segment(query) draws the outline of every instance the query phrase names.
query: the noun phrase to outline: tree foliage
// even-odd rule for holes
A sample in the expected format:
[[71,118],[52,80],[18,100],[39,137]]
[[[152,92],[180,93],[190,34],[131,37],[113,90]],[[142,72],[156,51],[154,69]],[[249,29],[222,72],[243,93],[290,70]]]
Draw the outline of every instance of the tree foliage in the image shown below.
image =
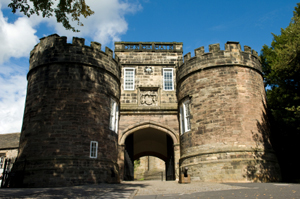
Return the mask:
[[70,24],[70,16],[72,21],[76,21],[78,26],[83,26],[82,22],[80,22],[80,16],[88,17],[94,13],[90,8],[85,2],[85,0],[60,0],[56,2],[56,0],[11,0],[11,2],[8,6],[12,9],[13,14],[18,10],[25,15],[29,17],[34,14],[38,15],[42,14],[42,17],[51,17],[55,15],[57,22],[62,24],[67,30],[71,30],[75,32],[80,32],[76,29]]
[[299,90],[300,72],[300,3],[297,4],[299,5],[295,8],[294,15],[289,25],[286,29],[281,29],[281,35],[277,35],[273,34],[274,39],[270,47],[266,45],[263,46],[262,55],[264,79],[267,87],[267,94],[268,104],[272,111],[275,118],[284,120],[285,123],[293,126],[298,130],[300,130],[300,117],[300,94]]
[[[273,40],[270,47],[266,45],[263,46],[261,56],[264,77],[267,93],[267,104],[270,111],[272,132],[273,146],[282,161],[287,161],[286,165],[281,165],[282,169],[290,170],[292,173],[293,168],[292,161],[288,160],[290,158],[288,153],[292,154],[295,153],[296,147],[300,137],[300,94],[299,90],[300,72],[300,4],[299,2],[295,8],[293,17],[288,27],[284,29],[281,29],[281,34],[277,35],[273,34]],[[287,174],[288,177],[284,176],[287,181],[291,181],[291,179],[297,175],[290,173],[292,175]],[[300,171],[299,174],[296,178],[300,179]]]

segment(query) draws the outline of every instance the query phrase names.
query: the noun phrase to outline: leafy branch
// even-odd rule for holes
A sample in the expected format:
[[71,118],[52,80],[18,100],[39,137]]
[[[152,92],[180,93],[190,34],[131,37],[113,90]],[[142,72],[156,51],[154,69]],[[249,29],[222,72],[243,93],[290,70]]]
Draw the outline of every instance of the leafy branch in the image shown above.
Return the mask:
[[90,8],[85,2],[85,0],[59,0],[58,4],[55,4],[53,0],[11,0],[11,3],[7,6],[11,8],[13,13],[16,13],[18,10],[26,16],[29,17],[34,14],[38,15],[42,15],[42,17],[47,17],[47,18],[55,16],[58,23],[62,23],[66,30],[71,30],[74,32],[79,32],[79,30],[72,26],[70,23],[69,15],[71,17],[71,21],[76,21],[78,26],[83,26],[83,24],[80,20],[80,16],[86,17],[90,16],[95,13]]

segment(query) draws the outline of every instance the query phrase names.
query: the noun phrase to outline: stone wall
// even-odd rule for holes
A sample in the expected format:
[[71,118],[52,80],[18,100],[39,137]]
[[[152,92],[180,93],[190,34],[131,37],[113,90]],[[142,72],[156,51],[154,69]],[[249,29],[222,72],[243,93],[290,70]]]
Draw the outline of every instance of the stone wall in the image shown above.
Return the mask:
[[[86,47],[82,38],[73,38],[72,44],[67,44],[67,38],[56,35],[42,38],[30,53],[30,69],[28,75],[28,86],[18,159],[13,169],[23,178],[12,181],[12,186],[37,187],[71,186],[81,184],[107,182],[119,182],[122,177],[124,169],[124,162],[128,163],[143,156],[153,155],[164,160],[167,166],[166,179],[178,179],[180,168],[186,167],[193,180],[221,182],[274,181],[281,180],[278,164],[269,141],[268,121],[266,117],[265,94],[262,76],[261,64],[257,53],[246,45],[243,52],[238,42],[227,42],[223,51],[218,44],[210,45],[207,54],[202,46],[195,50],[195,58],[190,53],[186,54],[182,64],[182,43],[172,42],[115,42],[115,58],[113,58],[113,51],[106,47],[105,52],[101,51],[101,44],[94,42]],[[191,129],[181,135],[179,129],[179,108],[185,99],[189,99]],[[109,129],[112,99],[120,105],[119,127],[117,133]],[[134,89],[124,90],[124,70],[128,68],[134,69]],[[163,69],[173,72],[173,89],[169,90],[164,89]],[[98,141],[98,158],[90,158],[90,141]],[[125,140],[134,145],[126,149]],[[124,161],[125,151],[128,162]],[[131,139],[126,138],[132,134]]]
[[[31,53],[30,62],[30,69],[28,75],[28,85],[24,116],[19,149],[18,161],[15,165],[15,171],[21,170],[26,163],[25,174],[22,187],[44,187],[67,186],[90,183],[109,182],[118,182],[117,149],[117,134],[109,129],[111,99],[119,101],[120,92],[119,88],[120,84],[119,80],[120,74],[119,64],[112,57],[112,51],[108,49],[104,52],[100,51],[100,44],[94,43],[89,46],[84,46],[84,39],[74,38],[72,44],[66,44],[66,38],[52,35],[41,40]],[[98,141],[98,153],[97,158],[90,158],[90,141]]]
[[[152,42],[141,42],[137,43],[131,42],[115,42],[115,53],[122,65],[121,78],[121,109],[132,109],[136,110],[145,109],[176,109],[177,104],[176,93],[176,68],[182,59],[182,43]],[[124,68],[135,68],[135,89],[131,91],[129,90],[124,90]],[[163,69],[165,68],[173,69],[174,89],[170,91],[163,90]],[[150,92],[154,94],[156,102],[151,104],[144,104],[140,97]],[[147,69],[151,69],[151,72],[148,72]],[[151,45],[151,49],[145,49],[146,47],[150,48]],[[169,49],[171,45],[172,49]]]
[[0,155],[4,154],[6,154],[2,156],[5,157],[5,159],[14,159],[16,158],[18,153],[18,149],[17,148],[15,149],[3,149],[5,150],[0,149]]
[[[140,42],[136,43],[132,42],[115,42],[115,50],[116,56],[122,65],[121,72],[121,107],[119,129],[119,138],[121,138],[124,132],[133,127],[145,123],[151,123],[166,127],[177,133],[178,131],[177,106],[176,89],[176,69],[182,59],[182,43],[152,42]],[[135,86],[134,90],[124,90],[124,69],[125,67],[135,68]],[[163,68],[169,68],[173,69],[174,90],[163,90]],[[151,92],[153,95],[154,102],[150,103],[143,103],[142,98],[147,92]],[[147,68],[152,68],[151,72],[146,71]]]
[[165,162],[162,160],[156,157],[152,156],[146,156],[139,158],[138,164],[135,164],[135,170],[134,172],[135,180],[165,180]]
[[[169,133],[172,137],[174,144],[176,167],[179,159],[178,134],[177,104],[176,89],[176,71],[178,66],[182,61],[182,43],[172,42],[174,43],[164,42],[115,42],[115,53],[119,60],[122,66],[121,73],[121,103],[119,129],[119,144],[124,144],[124,139],[128,136],[128,132],[134,133],[131,129],[137,131],[143,128],[147,128],[158,130],[163,134]],[[135,69],[135,82],[134,90],[124,90],[124,68],[131,68]],[[163,69],[171,69],[173,72],[173,90],[165,90],[163,83]],[[123,167],[123,158],[120,156],[120,167]],[[143,149],[139,149],[139,151],[143,151]],[[163,154],[155,154],[159,156]],[[145,152],[145,155],[150,155]],[[120,153],[125,153],[121,151]]]
[[189,167],[189,173],[193,180],[226,182],[251,181],[257,180],[266,181],[278,180],[280,177],[278,164],[270,144],[265,115],[265,93],[259,59],[255,52],[251,52],[249,47],[245,47],[245,52],[241,51],[240,44],[233,42],[228,42],[225,46],[225,50],[220,50],[219,45],[210,45],[210,53],[204,53],[204,47],[195,50],[195,57],[190,58],[189,54],[185,56],[185,63],[181,65],[177,73],[178,91],[177,96],[180,104],[183,99],[190,98],[190,115],[191,130],[181,135],[181,152],[180,167]]

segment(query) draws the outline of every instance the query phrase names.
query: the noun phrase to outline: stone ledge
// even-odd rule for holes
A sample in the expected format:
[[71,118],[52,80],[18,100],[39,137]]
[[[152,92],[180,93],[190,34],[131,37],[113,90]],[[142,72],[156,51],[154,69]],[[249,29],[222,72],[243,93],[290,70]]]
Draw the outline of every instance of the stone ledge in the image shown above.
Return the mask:
[[176,115],[179,113],[176,111],[124,111],[119,113],[121,114],[119,115]]
[[[47,160],[55,161],[66,160],[70,161],[75,160],[75,161],[80,160],[78,161],[85,160],[97,161],[108,162],[115,162],[111,160],[106,158],[98,158],[82,157],[76,157],[72,156],[74,157],[66,156],[61,157],[55,156],[51,157],[47,156],[49,157],[32,158],[27,158],[26,157],[26,162],[29,161],[49,161]],[[18,160],[18,164],[20,162],[24,162],[25,160],[25,159],[20,159],[22,160]]]
[[169,103],[168,105],[152,106],[145,106],[134,104],[121,104],[120,110],[123,111],[130,110],[135,111],[151,111],[168,110],[176,110],[176,112],[178,107],[177,103]]
[[[192,166],[202,164],[216,164],[225,163],[242,162],[251,162],[255,161],[266,162],[266,160],[265,159],[245,158],[237,158],[235,159],[227,159],[207,161],[201,161],[194,163],[185,164],[181,164],[181,167]],[[268,163],[277,163],[277,160],[273,161],[271,160],[267,160]]]
[[232,149],[225,149],[209,150],[205,150],[205,152],[194,153],[187,155],[182,155],[181,160],[190,158],[204,155],[213,154],[228,153],[245,152],[249,152],[253,153],[258,152],[265,152],[269,153],[274,154],[274,151],[261,149],[246,148],[242,148],[238,149],[234,148]]

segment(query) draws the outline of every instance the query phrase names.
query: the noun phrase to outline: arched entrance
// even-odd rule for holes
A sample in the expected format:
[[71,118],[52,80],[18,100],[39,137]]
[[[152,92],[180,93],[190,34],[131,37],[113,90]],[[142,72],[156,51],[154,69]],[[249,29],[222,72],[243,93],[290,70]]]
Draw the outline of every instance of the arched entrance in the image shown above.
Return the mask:
[[152,156],[157,157],[161,159],[165,162],[165,174],[164,179],[169,180],[175,180],[177,176],[175,160],[176,154],[180,151],[176,150],[177,148],[178,140],[175,134],[170,130],[161,126],[153,124],[143,124],[135,127],[123,133],[119,140],[121,150],[118,152],[120,153],[119,158],[120,172],[123,180],[134,180],[134,160],[144,156]]

